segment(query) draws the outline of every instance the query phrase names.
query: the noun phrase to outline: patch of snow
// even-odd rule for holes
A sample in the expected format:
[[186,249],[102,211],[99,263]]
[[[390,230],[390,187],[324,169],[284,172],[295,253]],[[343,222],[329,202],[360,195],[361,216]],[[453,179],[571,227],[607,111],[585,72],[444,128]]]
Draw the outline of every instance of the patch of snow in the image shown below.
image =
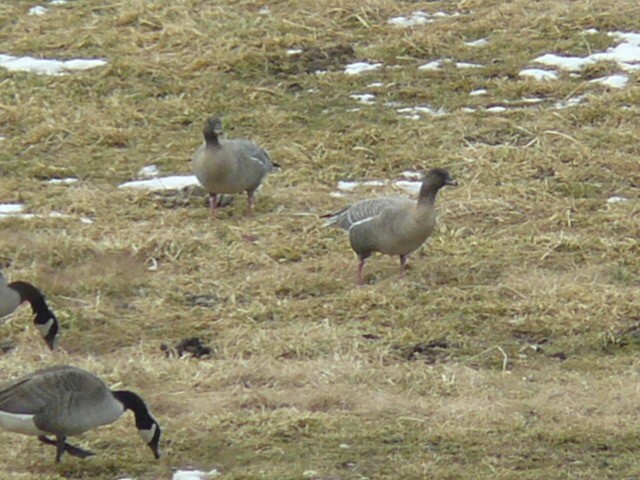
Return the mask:
[[545,100],[544,98],[532,97],[523,97],[521,100],[522,102],[527,103],[539,103],[544,101]]
[[329,196],[335,198],[341,198],[345,197],[345,194],[341,192],[335,191],[329,193]]
[[349,97],[357,100],[361,103],[366,104],[370,104],[374,103],[375,95],[369,93],[366,93],[362,94],[353,94]]
[[290,56],[299,54],[303,52],[303,50],[301,49],[287,49],[286,52],[286,54]]
[[318,70],[313,72],[314,74],[320,76],[324,75],[328,73],[327,70]]
[[554,80],[558,78],[557,72],[553,71],[549,71],[540,69],[531,68],[529,69],[520,70],[519,75],[525,77],[532,77],[537,80]]
[[399,180],[392,183],[394,186],[398,187],[411,194],[418,194],[421,188],[422,182],[418,181]]
[[353,112],[357,112],[361,111],[361,108],[350,108],[345,111],[349,113]]
[[588,34],[596,34],[600,32],[595,28],[590,28],[583,31],[585,32],[583,33]]
[[160,172],[157,166],[155,165],[151,165],[143,167],[138,171],[138,177],[145,178],[155,178],[159,176]]
[[586,98],[586,95],[581,95],[577,97],[572,97],[565,100],[556,102],[554,105],[554,109],[562,109],[571,107],[579,105],[583,103]]
[[0,54],[0,66],[10,71],[19,71],[50,75],[63,75],[73,70],[85,70],[105,65],[107,61],[99,59],[92,60],[78,59],[65,61],[45,59],[39,59],[27,56],[23,57],[16,57],[9,55]]
[[352,181],[338,181],[337,189],[345,191],[350,191],[358,187],[359,183],[360,182]]
[[488,90],[484,89],[476,89],[478,90],[474,90],[469,93],[470,96],[477,96],[486,95],[488,94]]
[[[593,64],[599,61],[611,61],[617,63],[624,71],[635,71],[640,70],[640,34],[636,33],[618,32],[611,32],[607,35],[614,37],[622,42],[614,47],[608,48],[605,52],[595,53],[585,57],[569,56],[563,56],[549,53],[536,58],[532,61],[572,72],[580,72],[585,66]],[[614,88],[622,88],[628,84],[623,80],[620,74],[615,79],[605,80],[606,84]],[[585,33],[599,33],[594,29],[590,29]]]
[[607,199],[607,203],[613,204],[614,203],[618,203],[625,202],[629,201],[629,199],[625,197],[617,196],[613,196]]
[[467,113],[472,113],[476,111],[476,109],[471,107],[463,107],[462,106],[461,111]]
[[472,41],[468,41],[463,43],[467,46],[474,47],[484,46],[488,44],[489,43],[487,39],[486,38],[482,38]]
[[193,175],[181,176],[177,176],[159,177],[154,179],[133,181],[123,183],[117,188],[129,188],[150,190],[152,191],[181,189],[190,186],[199,185],[197,178]]
[[411,114],[415,115],[416,114],[423,113],[427,114],[431,116],[440,116],[445,115],[445,111],[441,109],[435,110],[428,106],[417,106],[415,107],[407,107],[396,109],[397,113],[406,114]]
[[216,469],[214,469],[209,472],[205,472],[198,470],[179,470],[174,473],[172,480],[207,480],[215,478],[220,476],[220,472]]
[[39,5],[33,7],[28,11],[28,15],[39,15],[37,16],[43,15],[48,11],[45,7]]
[[69,178],[54,178],[46,180],[44,183],[49,184],[70,184],[78,182],[78,178],[71,177]]
[[482,68],[483,66],[484,65],[474,63],[464,62],[456,62],[455,65],[458,68]]
[[554,54],[546,54],[534,59],[534,62],[543,64],[549,66],[559,68],[565,70],[577,72],[581,70],[584,66],[595,62],[589,57],[584,57],[562,56]]
[[337,188],[342,191],[351,191],[361,186],[367,186],[372,187],[384,186],[385,182],[377,180],[370,180],[368,181],[338,181]]
[[624,88],[628,83],[629,79],[630,78],[626,75],[615,74],[617,75],[612,75],[605,77],[597,79],[591,80],[590,83],[597,83],[613,88]]
[[354,62],[356,63],[349,64],[345,66],[344,73],[348,75],[356,75],[364,72],[376,70],[383,65],[379,63],[372,64],[367,62]]
[[24,209],[24,205],[20,204],[0,204],[0,216],[3,215],[11,215],[21,213]]
[[618,32],[611,32],[607,35],[618,39],[636,45],[640,45],[640,34],[638,33],[621,32],[617,31]]
[[[43,218],[46,216],[32,213],[24,213],[24,204],[0,204],[0,219],[11,218],[31,219],[36,218]],[[54,218],[75,218],[74,216],[56,211],[52,211],[45,217]],[[83,223],[90,224],[94,221],[86,217],[80,217],[79,220]]]
[[443,61],[441,60],[434,60],[418,67],[418,70],[423,71],[436,71],[441,69]]
[[369,88],[377,88],[384,87],[384,83],[380,82],[373,82],[366,86]]
[[487,112],[496,113],[506,112],[507,108],[503,106],[494,106],[486,109]]
[[414,11],[409,17],[403,16],[394,17],[387,20],[387,23],[390,24],[403,27],[409,27],[433,22],[434,20],[430,18],[428,14],[422,11]]
[[59,5],[66,4],[69,2],[66,0],[50,0],[49,3],[51,5]]

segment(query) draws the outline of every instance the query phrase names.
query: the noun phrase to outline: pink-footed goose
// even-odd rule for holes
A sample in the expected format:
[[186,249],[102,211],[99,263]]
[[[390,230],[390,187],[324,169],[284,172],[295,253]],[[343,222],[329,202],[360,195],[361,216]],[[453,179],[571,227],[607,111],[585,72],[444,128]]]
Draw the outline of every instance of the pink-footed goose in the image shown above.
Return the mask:
[[46,343],[50,349],[54,349],[59,328],[58,320],[48,306],[41,292],[30,283],[19,281],[8,283],[0,270],[0,318],[9,315],[14,311],[23,303],[28,302],[31,306],[32,311],[34,315],[34,323]]
[[365,261],[374,252],[390,255],[398,255],[400,259],[400,276],[403,276],[409,254],[421,246],[432,233],[436,225],[435,201],[438,191],[446,185],[456,186],[457,184],[448,171],[441,168],[433,168],[423,178],[417,202],[406,197],[382,197],[363,200],[334,213],[324,215],[320,218],[329,218],[325,226],[336,226],[348,231],[351,246],[359,258],[357,279],[359,284],[365,282],[363,278]]
[[[36,436],[43,443],[56,446],[56,464],[65,452],[73,456],[83,458],[90,457],[93,453],[66,443],[66,438],[114,422],[127,410],[133,411],[138,432],[150,448],[156,458],[160,458],[159,445],[161,433],[160,426],[152,416],[143,400],[135,393],[125,390],[113,391],[99,378],[91,373],[76,367],[62,365],[40,370],[0,385],[0,428],[7,431]],[[56,440],[49,439],[48,435],[56,436]]]
[[223,132],[222,121],[217,117],[209,117],[205,123],[203,133],[205,142],[194,153],[192,160],[194,174],[202,185],[210,193],[210,206],[212,214],[215,218],[216,208],[220,206],[219,194],[230,194],[247,193],[249,214],[253,213],[255,205],[255,193],[265,177],[279,165],[273,162],[265,150],[251,141],[238,139],[234,140],[225,140],[220,138]]

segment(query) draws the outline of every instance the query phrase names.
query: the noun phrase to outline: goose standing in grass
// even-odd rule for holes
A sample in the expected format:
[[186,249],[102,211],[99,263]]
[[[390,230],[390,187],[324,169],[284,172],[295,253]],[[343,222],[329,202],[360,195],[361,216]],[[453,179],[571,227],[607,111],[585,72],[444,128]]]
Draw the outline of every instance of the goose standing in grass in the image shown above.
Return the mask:
[[34,323],[46,343],[50,349],[54,349],[57,335],[59,330],[58,320],[48,307],[42,293],[29,282],[17,281],[8,284],[0,271],[0,318],[10,314],[18,308],[23,302],[29,302],[35,316]]
[[400,255],[400,278],[404,275],[408,255],[422,245],[432,233],[436,225],[435,201],[438,191],[446,185],[456,186],[457,184],[448,171],[441,168],[433,168],[423,178],[417,202],[403,197],[383,197],[363,200],[334,213],[324,215],[320,218],[329,218],[325,226],[337,226],[348,231],[351,245],[359,259],[357,279],[359,284],[363,284],[363,277],[365,261],[374,252],[390,255]]
[[248,214],[253,214],[255,206],[255,193],[265,177],[279,165],[273,162],[265,150],[251,141],[245,140],[225,140],[220,138],[223,132],[222,123],[218,117],[210,117],[205,123],[203,131],[205,143],[198,148],[193,156],[192,161],[194,174],[202,185],[209,192],[211,215],[215,217],[216,209],[220,204],[219,194],[235,194],[246,192],[248,199]]
[[[0,385],[0,428],[7,431],[37,436],[42,443],[56,446],[56,463],[59,462],[64,452],[80,458],[85,458],[95,454],[66,443],[66,438],[115,421],[127,410],[133,411],[138,432],[151,449],[156,459],[160,458],[159,443],[161,432],[159,425],[149,412],[144,402],[137,394],[125,390],[111,391],[103,381],[94,375],[82,369],[70,366],[56,366],[34,372],[23,377]],[[47,435],[55,436],[56,440],[50,439]]]

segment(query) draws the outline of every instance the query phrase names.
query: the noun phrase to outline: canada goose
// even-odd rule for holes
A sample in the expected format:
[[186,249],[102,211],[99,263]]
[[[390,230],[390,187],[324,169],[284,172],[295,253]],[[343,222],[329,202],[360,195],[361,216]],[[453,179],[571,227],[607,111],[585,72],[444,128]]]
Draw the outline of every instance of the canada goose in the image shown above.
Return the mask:
[[50,349],[54,349],[59,328],[58,320],[48,307],[42,294],[36,287],[29,283],[21,281],[16,281],[8,284],[0,271],[0,318],[10,314],[18,308],[23,302],[29,302],[35,316],[34,323],[46,343]]
[[[116,420],[127,410],[133,411],[138,432],[151,449],[156,459],[160,458],[159,443],[161,432],[159,425],[149,412],[144,402],[137,394],[127,390],[111,391],[100,378],[84,370],[71,366],[60,365],[36,371],[21,378],[0,385],[0,428],[7,431],[37,436],[40,441],[46,444],[56,445],[56,463],[59,462],[64,452],[76,457],[85,458],[94,454],[66,443],[67,436],[77,435],[102,425],[110,424]],[[55,435],[55,441],[46,436]]]
[[205,143],[198,148],[193,156],[192,161],[194,174],[210,195],[210,206],[213,217],[221,203],[217,194],[234,194],[247,192],[249,214],[253,213],[255,205],[255,193],[264,178],[279,165],[271,161],[266,151],[251,141],[245,140],[224,140],[219,138],[223,132],[222,121],[217,117],[210,117],[205,123],[203,131]]
[[400,277],[404,275],[408,255],[422,245],[432,233],[436,224],[435,200],[439,189],[446,185],[456,186],[457,184],[448,171],[440,168],[433,168],[423,178],[417,202],[403,197],[383,197],[363,200],[334,213],[324,215],[320,218],[329,218],[325,226],[335,225],[348,231],[351,246],[359,258],[358,273],[358,284],[362,284],[365,261],[374,251],[389,255],[400,255]]

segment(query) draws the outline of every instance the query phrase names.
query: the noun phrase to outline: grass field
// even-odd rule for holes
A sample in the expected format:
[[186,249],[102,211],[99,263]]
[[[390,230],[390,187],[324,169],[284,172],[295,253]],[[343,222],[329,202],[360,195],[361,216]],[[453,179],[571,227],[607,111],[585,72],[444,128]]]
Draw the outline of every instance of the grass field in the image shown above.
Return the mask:
[[[614,61],[600,61],[575,72],[558,70],[558,80],[542,81],[518,75],[546,52],[583,57],[619,44],[608,32],[639,32],[640,6],[631,0],[405,2],[388,0],[290,1],[123,0],[118,2],[79,1],[49,7],[44,15],[27,15],[34,3],[20,0],[0,4],[0,53],[58,59],[103,58],[106,66],[62,76],[0,71],[0,203],[20,203],[40,217],[0,219],[0,257],[7,277],[33,282],[43,290],[62,327],[59,351],[49,352],[31,323],[26,306],[0,325],[0,339],[13,341],[17,348],[0,356],[1,381],[59,362],[80,366],[143,396],[164,429],[163,458],[156,462],[135,432],[131,416],[72,440],[100,455],[84,461],[68,457],[54,466],[54,450],[29,437],[0,433],[0,478],[170,479],[175,469],[219,470],[223,479],[545,479],[640,478],[640,369],[640,89],[633,71],[625,88],[612,88],[589,81],[624,71]],[[438,230],[412,258],[405,280],[398,281],[398,258],[376,256],[368,262],[365,287],[355,287],[357,263],[343,231],[323,228],[318,216],[365,196],[396,192],[391,186],[357,188],[338,199],[331,195],[339,180],[398,180],[404,170],[423,170],[446,166],[462,186],[440,192]],[[265,147],[283,170],[268,177],[259,194],[255,217],[246,217],[243,196],[212,221],[203,195],[142,192],[117,188],[147,165],[156,164],[163,175],[190,173],[190,157],[200,143],[204,118],[222,113],[228,138],[250,138]],[[209,359],[168,358],[160,347],[196,335],[216,350]],[[387,20],[416,11],[448,13],[420,26],[401,27]],[[363,61],[382,64],[377,70],[346,76],[345,65]],[[418,111],[414,120],[398,109],[427,105],[440,116]],[[432,72],[417,67],[442,58],[451,60]],[[79,177],[70,185],[48,184],[47,178]],[[361,104],[351,94],[375,93],[372,104]],[[455,62],[478,63],[478,68],[456,67]],[[68,218],[48,218],[51,211],[69,214]],[[486,38],[486,45],[465,44]]]

